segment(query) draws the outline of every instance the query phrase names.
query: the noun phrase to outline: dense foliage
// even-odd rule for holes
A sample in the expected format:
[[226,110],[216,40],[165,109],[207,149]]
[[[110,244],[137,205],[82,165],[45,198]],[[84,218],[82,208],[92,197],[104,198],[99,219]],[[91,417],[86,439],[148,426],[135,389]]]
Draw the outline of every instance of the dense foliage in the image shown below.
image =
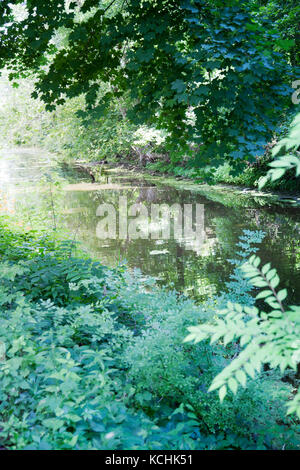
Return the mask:
[[[279,380],[279,374],[267,369],[259,379],[249,381],[248,389],[237,391],[236,396],[229,396],[221,405],[216,395],[207,393],[210,382],[230,361],[237,351],[236,345],[230,348],[219,343],[212,346],[207,343],[192,346],[183,342],[188,326],[196,322],[206,322],[211,319],[218,305],[226,301],[223,296],[200,307],[190,300],[169,291],[155,287],[153,280],[144,277],[138,272],[129,273],[126,268],[109,269],[84,257],[74,258],[72,243],[58,241],[50,234],[20,231],[2,219],[0,237],[1,277],[0,300],[1,307],[0,328],[0,397],[0,439],[2,447],[24,449],[241,449],[299,448],[298,420],[286,417],[281,405],[292,396],[292,386]],[[245,233],[245,254],[252,251],[250,238],[259,242],[260,234]],[[237,290],[235,286],[225,294],[230,296]]]
[[268,165],[272,167],[264,177],[259,180],[259,187],[262,188],[270,181],[274,182],[288,173],[295,172],[296,178],[300,177],[300,159],[299,155],[300,135],[300,113],[298,113],[292,121],[287,133],[277,144],[272,151],[272,156],[276,158]]
[[254,1],[253,2],[253,8],[255,5],[259,8],[260,12],[268,16],[275,23],[281,34],[283,39],[282,46],[290,45],[289,53],[290,63],[299,65],[300,38],[299,25],[299,16],[300,8],[297,0],[274,0],[268,1],[264,0]]
[[[153,250],[150,254],[170,253],[168,264],[176,256],[177,266],[163,277],[165,284],[174,286],[174,278],[184,277],[185,294],[198,285],[198,300],[157,285],[154,279],[121,263],[115,269],[89,258],[75,241],[79,231],[84,231],[99,202],[114,202],[122,189],[122,180],[117,191],[89,191],[89,196],[74,197],[72,208],[56,209],[65,196],[60,187],[67,181],[60,175],[64,164],[46,172],[46,163],[52,166],[53,153],[39,171],[24,204],[19,196],[15,219],[0,216],[0,449],[177,449],[300,449],[300,395],[299,391],[300,343],[299,305],[285,306],[290,299],[287,288],[277,290],[280,281],[276,269],[260,261],[258,245],[266,235],[273,248],[272,234],[290,221],[280,211],[261,215],[257,205],[266,206],[268,200],[239,199],[236,192],[221,194],[212,190],[207,197],[207,233],[214,232],[216,245],[203,256],[180,256],[181,245],[172,246],[173,252]],[[299,6],[297,0],[179,0],[1,0],[0,5],[0,136],[2,145],[36,145],[55,153],[60,162],[78,160],[78,166],[92,160],[90,177],[109,182],[104,163],[122,164],[195,179],[197,183],[234,183],[268,188],[299,189],[300,162],[299,155],[300,133],[298,76],[299,70]],[[239,240],[236,255],[229,253],[238,235],[232,231],[232,220],[240,219],[241,211],[229,217],[224,208],[242,207],[248,228],[263,226],[264,231],[245,230]],[[294,238],[298,229],[296,221],[287,241],[283,230],[281,260],[293,259],[293,274],[297,271],[299,255]],[[130,202],[159,201],[159,187],[125,187]],[[10,159],[3,164],[5,189],[0,195],[0,209],[12,206]],[[72,214],[72,240],[64,240],[60,221]],[[213,267],[220,251],[225,246],[223,275]],[[219,218],[210,208],[210,201],[221,202]],[[141,259],[146,246],[132,244]],[[12,190],[19,194],[25,189],[15,182]],[[169,186],[167,202],[176,197]],[[288,289],[295,295],[296,280]],[[218,243],[231,236],[231,244]],[[158,273],[166,270],[162,260]],[[197,202],[202,187],[197,185]],[[90,237],[90,228],[81,239]],[[98,188],[87,182],[85,188]],[[22,211],[22,220],[15,221]]]
[[[53,112],[47,112],[43,103],[39,100],[32,98],[33,84],[29,79],[21,80],[18,88],[12,88],[4,73],[0,85],[0,97],[2,104],[0,111],[0,146],[34,146],[43,148],[55,153],[59,159],[71,163],[75,161],[106,161],[113,166],[126,164],[126,167],[142,168],[153,173],[171,174],[176,177],[190,178],[200,183],[204,182],[237,184],[252,187],[264,184],[267,189],[279,188],[297,191],[299,184],[299,180],[293,168],[294,164],[285,163],[292,169],[279,179],[263,178],[267,173],[275,151],[281,156],[284,150],[283,146],[291,136],[288,150],[293,152],[294,162],[298,163],[299,130],[296,124],[299,119],[299,113],[292,113],[285,122],[275,140],[269,147],[265,155],[252,164],[245,162],[243,171],[236,175],[232,164],[226,162],[215,168],[211,165],[201,168],[195,167],[193,147],[187,149],[180,162],[177,162],[172,150],[168,149],[166,141],[166,132],[151,126],[133,124],[126,116],[126,111],[130,106],[130,99],[126,97],[111,100],[105,116],[92,119],[85,126],[76,113],[84,109],[85,103],[83,96],[66,100],[65,104],[58,106]],[[104,91],[108,87],[102,85]],[[278,139],[277,146],[273,146]]]
[[[245,158],[254,161],[255,157],[264,153],[264,148],[278,127],[280,116],[291,107],[291,85],[297,73],[295,67],[296,55],[289,59],[289,51],[296,47],[294,30],[288,33],[288,39],[278,18],[274,21],[276,6],[272,3],[272,8],[264,8],[260,2],[194,0],[184,1],[126,1],[100,2],[96,0],[81,2],[69,2],[67,9],[61,1],[48,2],[28,0],[24,11],[20,13],[8,0],[1,2],[2,32],[0,42],[0,66],[10,68],[10,79],[16,80],[28,73],[34,73],[36,80],[35,97],[41,96],[50,111],[70,98],[84,94],[89,117],[103,114],[112,100],[130,94],[130,106],[125,112],[130,121],[162,127],[167,133],[166,148],[172,149],[172,158],[179,161],[192,143],[197,165],[218,164],[226,159],[235,162]],[[293,25],[294,17],[291,12],[287,20]],[[192,118],[188,119],[187,112],[192,112]],[[296,16],[297,5],[292,9]],[[107,85],[103,94],[103,82]]]
[[[261,259],[254,254],[241,268],[246,278],[250,279],[251,284],[256,287],[265,288],[256,296],[256,300],[261,299],[273,310],[267,312],[261,311],[255,306],[243,305],[236,303],[228,302],[226,308],[219,311],[220,317],[214,325],[205,324],[189,328],[191,334],[184,340],[198,342],[211,337],[211,344],[223,338],[224,346],[233,341],[238,343],[240,351],[236,358],[213,381],[209,391],[218,389],[221,402],[226,395],[228,388],[235,394],[239,385],[246,386],[247,376],[254,378],[257,372],[261,371],[262,366],[266,364],[273,368],[279,367],[282,374],[288,369],[292,369],[297,373],[297,367],[300,361],[300,336],[299,307],[292,306],[285,310],[283,303],[287,296],[287,289],[276,290],[280,280],[275,269],[271,269],[270,262],[260,268]],[[289,403],[288,413],[296,413],[300,418],[300,392],[295,389],[295,395]]]

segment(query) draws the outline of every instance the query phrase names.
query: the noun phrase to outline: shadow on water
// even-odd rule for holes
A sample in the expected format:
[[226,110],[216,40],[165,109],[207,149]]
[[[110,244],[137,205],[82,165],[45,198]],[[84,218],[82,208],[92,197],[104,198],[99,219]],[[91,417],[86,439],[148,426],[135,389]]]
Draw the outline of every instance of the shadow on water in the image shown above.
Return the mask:
[[[14,151],[0,154],[0,190],[6,199],[6,208],[24,215],[29,210],[49,218],[49,226],[51,226],[51,213],[45,209],[49,195],[49,185],[54,188],[55,208],[59,223],[67,229],[69,233],[74,234],[91,256],[111,266],[125,259],[130,267],[139,267],[145,274],[154,276],[164,285],[173,286],[178,290],[199,300],[222,290],[232,271],[232,266],[227,260],[234,257],[237,242],[244,229],[265,231],[266,236],[259,248],[258,254],[264,262],[271,261],[273,266],[277,268],[281,281],[281,285],[288,288],[291,303],[299,302],[300,292],[300,247],[299,242],[300,220],[300,208],[272,202],[271,198],[242,194],[232,191],[217,191],[213,188],[180,189],[164,184],[162,179],[153,179],[146,177],[137,177],[123,171],[106,172],[94,185],[86,174],[55,165],[50,157],[38,151],[30,150]],[[117,221],[119,217],[119,197],[127,197],[128,207],[142,202],[151,215],[151,204],[200,204],[204,206],[204,221],[205,237],[200,246],[187,237],[177,240],[172,237],[168,239],[119,239],[100,239],[97,227],[101,218],[97,214],[97,210],[101,204],[110,204],[115,208]],[[148,217],[140,225],[149,223]]]

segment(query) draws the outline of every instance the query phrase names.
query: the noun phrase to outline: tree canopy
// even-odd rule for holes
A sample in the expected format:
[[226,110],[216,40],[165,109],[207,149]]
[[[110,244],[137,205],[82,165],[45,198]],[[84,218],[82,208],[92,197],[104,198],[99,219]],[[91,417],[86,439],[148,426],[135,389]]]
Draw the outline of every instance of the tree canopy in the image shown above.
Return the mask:
[[[278,2],[272,2],[273,8],[260,1],[247,2],[232,0],[219,1],[203,0],[120,0],[106,1],[92,0],[64,2],[60,0],[26,0],[23,13],[16,15],[16,6],[25,4],[20,0],[13,2],[3,0],[1,4],[0,68],[9,68],[12,81],[31,73],[36,81],[35,97],[40,96],[47,104],[47,109],[52,110],[68,98],[85,94],[88,114],[102,115],[112,97],[130,94],[132,106],[126,113],[133,122],[147,122],[168,130],[170,144],[181,153],[187,144],[194,144],[198,164],[217,163],[225,158],[235,163],[245,159],[250,161],[264,152],[264,147],[278,127],[282,113],[291,107],[292,81],[296,78],[297,56],[294,52],[296,41],[295,28],[291,26],[289,35],[275,16]],[[297,4],[292,2],[293,8],[286,21],[293,26],[296,20]],[[102,82],[109,84],[105,92],[98,93]]]

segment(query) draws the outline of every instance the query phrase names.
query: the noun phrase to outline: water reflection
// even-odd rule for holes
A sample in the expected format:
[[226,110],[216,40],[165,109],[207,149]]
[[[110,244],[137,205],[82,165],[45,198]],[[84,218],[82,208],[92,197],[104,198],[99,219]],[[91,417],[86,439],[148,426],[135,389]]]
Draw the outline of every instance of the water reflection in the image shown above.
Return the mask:
[[[172,285],[183,292],[199,299],[222,289],[232,269],[227,259],[232,258],[238,238],[244,229],[266,231],[266,237],[260,248],[260,255],[264,261],[270,261],[277,267],[283,283],[290,289],[290,299],[295,302],[299,299],[300,275],[299,271],[300,267],[299,237],[300,219],[299,209],[257,204],[253,204],[253,200],[244,200],[244,207],[236,207],[234,199],[237,196],[232,196],[231,204],[227,201],[223,204],[210,199],[209,194],[205,196],[164,186],[143,187],[147,182],[134,181],[123,177],[119,189],[82,192],[78,191],[68,192],[65,201],[65,211],[74,210],[79,207],[84,208],[80,214],[76,212],[66,214],[66,224],[74,230],[79,226],[79,237],[94,257],[102,260],[106,263],[112,265],[122,259],[126,259],[129,265],[141,268],[144,273],[154,275],[165,284]],[[187,239],[180,241],[172,239],[166,240],[99,240],[96,235],[97,218],[95,215],[99,204],[109,203],[117,207],[119,196],[125,194],[131,203],[143,202],[147,206],[154,202],[159,204],[190,203],[204,204],[205,212],[205,239],[200,250]],[[110,182],[119,180],[116,175],[110,178]],[[132,189],[132,184],[141,186],[139,190]]]
[[[24,211],[24,207],[34,208],[40,217],[48,217],[51,226],[51,214],[49,198],[55,196],[55,206],[58,222],[67,228],[69,232],[77,237],[92,256],[109,265],[114,265],[125,258],[130,267],[138,267],[145,273],[156,277],[162,284],[172,286],[179,290],[200,300],[222,290],[232,270],[232,266],[227,260],[233,257],[236,250],[235,246],[244,229],[253,230],[262,230],[267,234],[260,247],[259,254],[264,262],[270,261],[278,270],[281,280],[281,284],[289,289],[290,301],[299,303],[300,291],[300,251],[299,246],[300,208],[275,205],[264,198],[238,195],[230,191],[216,192],[214,188],[196,191],[173,188],[147,178],[141,179],[125,173],[109,172],[98,182],[93,185],[86,176],[76,172],[68,172],[64,169],[54,168],[51,173],[53,181],[59,179],[63,188],[50,193],[46,186],[37,187],[37,183],[49,169],[50,160],[40,155],[31,156],[18,153],[17,161],[2,164],[8,159],[1,160],[1,188],[18,212]],[[96,230],[99,219],[96,214],[100,204],[112,204],[117,210],[120,196],[126,196],[129,205],[142,203],[150,210],[151,204],[203,204],[205,235],[201,249],[188,238],[172,239],[98,239]],[[17,162],[23,170],[14,170],[13,176],[11,169]]]

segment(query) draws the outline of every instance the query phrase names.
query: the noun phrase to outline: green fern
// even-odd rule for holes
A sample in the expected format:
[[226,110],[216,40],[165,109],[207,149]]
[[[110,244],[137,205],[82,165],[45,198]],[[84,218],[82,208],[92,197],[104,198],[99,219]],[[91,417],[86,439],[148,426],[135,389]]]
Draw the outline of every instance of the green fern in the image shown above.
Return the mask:
[[[219,390],[219,397],[222,402],[229,389],[235,394],[240,384],[245,388],[247,381],[247,376],[253,378],[261,371],[263,364],[267,364],[272,368],[279,367],[282,374],[289,368],[297,372],[297,365],[300,361],[300,306],[284,307],[283,303],[287,296],[287,289],[276,290],[280,281],[276,269],[272,268],[270,263],[260,267],[261,259],[254,255],[241,268],[245,276],[254,287],[264,288],[255,298],[262,299],[271,310],[267,312],[261,311],[255,306],[251,307],[229,302],[224,310],[217,312],[222,316],[213,324],[202,324],[197,326],[189,327],[190,334],[185,338],[185,342],[193,341],[195,343],[209,339],[211,344],[223,339],[224,346],[235,341],[239,344],[239,353],[223,371],[215,377],[208,391]],[[288,405],[288,414],[295,413],[300,419],[300,394],[299,389],[297,393]]]
[[300,144],[300,113],[298,113],[293,120],[291,124],[290,130],[288,135],[279,141],[272,151],[272,156],[277,157],[281,153],[287,152],[286,153],[273,161],[269,165],[271,168],[264,177],[260,178],[258,186],[261,190],[269,180],[273,182],[280,178],[290,169],[295,168],[296,173],[296,177],[300,177],[300,164],[299,151],[298,151]]

